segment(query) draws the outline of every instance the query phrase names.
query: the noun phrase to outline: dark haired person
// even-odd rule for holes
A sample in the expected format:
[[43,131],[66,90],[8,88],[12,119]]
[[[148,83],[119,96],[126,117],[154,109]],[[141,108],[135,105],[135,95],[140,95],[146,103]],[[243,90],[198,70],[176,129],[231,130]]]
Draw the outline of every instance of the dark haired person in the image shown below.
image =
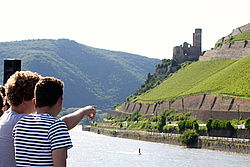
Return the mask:
[[[1,147],[0,156],[0,167],[15,167],[16,165],[15,163],[14,146],[12,134],[13,128],[17,122],[23,117],[35,111],[35,106],[32,100],[34,97],[34,89],[37,82],[42,78],[39,74],[28,71],[21,71],[17,72],[10,77],[5,85],[6,96],[10,106],[9,110],[4,112],[4,113],[0,119],[0,149]],[[76,126],[80,121],[86,114],[86,113],[90,112],[95,116],[95,106],[88,106],[78,110],[71,114],[65,116],[61,118],[66,124],[69,130]]]
[[36,114],[31,114],[19,120],[13,130],[15,152],[16,166],[47,166],[62,167],[66,166],[67,149],[71,148],[72,146],[71,140],[68,131],[67,127],[64,122],[57,118],[56,117],[62,109],[63,97],[63,82],[55,78],[47,77],[42,79],[36,84],[35,91],[34,103],[36,107]]

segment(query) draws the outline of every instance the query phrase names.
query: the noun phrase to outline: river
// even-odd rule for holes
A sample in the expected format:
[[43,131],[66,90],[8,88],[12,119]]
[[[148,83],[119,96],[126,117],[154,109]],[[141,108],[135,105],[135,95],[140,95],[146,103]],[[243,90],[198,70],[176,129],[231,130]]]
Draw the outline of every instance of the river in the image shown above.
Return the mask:
[[[70,167],[250,167],[250,155],[243,155],[234,153],[230,153],[200,149],[190,149],[179,146],[149,142],[127,139],[106,136],[93,133],[92,132],[82,131],[80,126],[79,126],[70,131],[71,138],[74,146],[68,152],[68,156],[67,165]],[[141,155],[139,155],[139,147],[141,151]]]

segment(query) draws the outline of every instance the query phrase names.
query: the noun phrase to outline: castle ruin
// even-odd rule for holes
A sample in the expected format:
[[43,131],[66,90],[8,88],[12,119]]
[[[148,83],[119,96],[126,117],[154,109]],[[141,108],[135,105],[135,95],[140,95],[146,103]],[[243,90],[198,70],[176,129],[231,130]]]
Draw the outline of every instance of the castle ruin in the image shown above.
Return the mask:
[[201,41],[202,29],[195,29],[195,33],[193,33],[193,46],[190,44],[186,42],[183,43],[183,45],[177,46],[176,45],[173,49],[173,59],[175,59],[176,60],[178,64],[180,64],[186,61],[194,61],[199,60],[199,56],[200,56],[202,52],[201,47],[202,43]]

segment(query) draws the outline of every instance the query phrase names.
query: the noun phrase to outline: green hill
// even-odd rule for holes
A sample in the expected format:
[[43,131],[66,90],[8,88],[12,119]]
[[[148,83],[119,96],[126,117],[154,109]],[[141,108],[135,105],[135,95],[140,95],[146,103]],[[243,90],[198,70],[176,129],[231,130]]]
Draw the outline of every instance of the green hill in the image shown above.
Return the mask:
[[[66,39],[52,40],[43,39],[45,40],[30,40],[10,42],[0,42],[0,59],[22,59],[22,70],[30,70],[39,73],[44,76],[53,76],[61,79],[65,84],[64,107],[79,107],[92,104],[96,104],[98,108],[104,110],[109,109],[116,103],[121,103],[126,97],[134,92],[143,82],[148,72],[153,72],[155,64],[161,61],[157,59],[153,59],[133,54],[99,49],[80,44],[74,41]],[[3,61],[0,61],[0,68],[3,69]],[[0,75],[0,79],[3,80],[3,70]]]
[[191,94],[209,93],[215,95],[231,96],[244,97],[250,97],[250,56],[248,56],[237,60],[223,60],[203,61],[199,61],[192,64],[180,70],[167,79],[161,84],[155,88],[139,96],[135,99],[137,102],[148,103],[157,102],[157,101],[174,99],[182,96],[193,95]]

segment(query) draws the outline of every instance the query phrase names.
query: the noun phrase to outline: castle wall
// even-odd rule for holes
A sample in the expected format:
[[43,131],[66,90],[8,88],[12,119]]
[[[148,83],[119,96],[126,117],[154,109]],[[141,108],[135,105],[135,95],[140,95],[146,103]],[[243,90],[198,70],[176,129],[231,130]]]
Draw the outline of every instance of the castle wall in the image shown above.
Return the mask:
[[174,59],[179,63],[183,63],[185,61],[185,57],[184,52],[182,48],[183,47],[177,46],[173,48],[173,59]]
[[190,52],[187,56],[187,59],[190,60],[198,60],[201,53],[199,47],[192,47],[194,46],[190,47]]

